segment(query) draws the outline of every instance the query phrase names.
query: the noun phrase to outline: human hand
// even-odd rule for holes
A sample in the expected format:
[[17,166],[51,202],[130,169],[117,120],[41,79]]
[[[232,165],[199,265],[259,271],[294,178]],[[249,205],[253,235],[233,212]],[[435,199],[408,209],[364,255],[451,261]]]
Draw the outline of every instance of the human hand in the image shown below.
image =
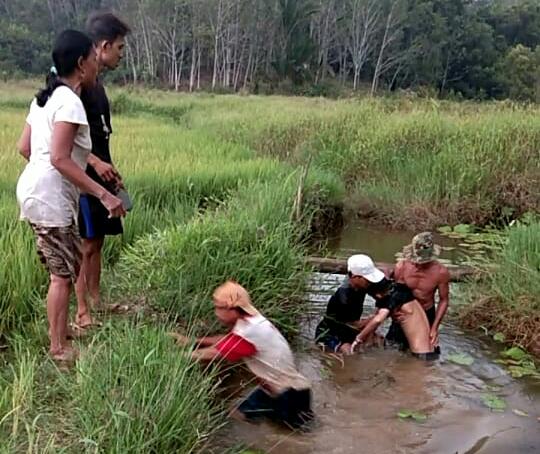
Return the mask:
[[351,346],[350,353],[352,354],[355,352],[356,348],[363,344],[363,341],[357,337],[354,341]]
[[178,345],[183,346],[190,345],[191,341],[188,337],[178,333],[172,332],[167,333],[167,334],[174,339]]
[[438,329],[434,327],[430,330],[430,343],[431,347],[435,347],[436,346],[439,344],[439,336]]
[[113,195],[106,190],[100,198],[101,202],[109,212],[109,218],[125,216],[126,212],[123,206],[122,200],[119,198]]
[[112,164],[103,161],[96,158],[92,166],[100,178],[106,182],[112,182],[117,183],[119,180],[121,183],[121,176]]

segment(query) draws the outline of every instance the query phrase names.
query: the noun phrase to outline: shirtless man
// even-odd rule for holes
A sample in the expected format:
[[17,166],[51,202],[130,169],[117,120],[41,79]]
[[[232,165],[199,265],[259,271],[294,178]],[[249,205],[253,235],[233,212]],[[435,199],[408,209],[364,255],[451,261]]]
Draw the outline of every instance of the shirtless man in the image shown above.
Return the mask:
[[[438,330],[449,305],[449,270],[435,259],[440,253],[440,247],[433,244],[433,235],[429,232],[423,232],[414,237],[411,244],[403,248],[404,260],[398,262],[394,271],[394,278],[396,282],[403,283],[412,290],[414,296],[424,309],[430,326],[430,337],[431,345],[440,353]],[[394,320],[387,334],[386,339],[391,342],[401,343],[406,349],[406,339],[398,321]],[[435,308],[435,295],[438,290],[439,296],[439,303]]]
[[351,349],[351,353],[359,345],[363,344],[389,316],[398,323],[404,334],[410,350],[415,357],[426,360],[437,359],[439,355],[435,351],[430,339],[430,329],[427,317],[421,305],[414,297],[413,293],[406,285],[389,280],[385,278],[379,283],[373,285],[372,290],[375,295],[377,312],[368,322],[356,338]]

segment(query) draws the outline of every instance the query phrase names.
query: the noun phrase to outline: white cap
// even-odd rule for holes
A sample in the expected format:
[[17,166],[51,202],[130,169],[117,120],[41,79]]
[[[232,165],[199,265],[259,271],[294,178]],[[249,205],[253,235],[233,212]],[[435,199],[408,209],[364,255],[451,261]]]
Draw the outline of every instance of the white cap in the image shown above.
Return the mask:
[[372,260],[369,256],[361,254],[350,256],[347,262],[347,267],[348,271],[353,275],[357,275],[363,277],[372,283],[377,283],[381,281],[385,276],[383,272],[377,268]]

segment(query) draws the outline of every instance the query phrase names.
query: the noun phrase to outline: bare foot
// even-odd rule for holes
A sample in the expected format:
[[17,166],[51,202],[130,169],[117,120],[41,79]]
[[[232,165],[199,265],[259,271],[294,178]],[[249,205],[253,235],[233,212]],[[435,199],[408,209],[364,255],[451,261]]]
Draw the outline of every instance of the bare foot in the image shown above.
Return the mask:
[[91,315],[87,312],[80,314],[79,312],[76,316],[75,322],[80,328],[84,328],[92,326],[94,323],[94,321]]
[[72,347],[66,346],[59,350],[55,351],[50,351],[49,353],[51,357],[55,362],[62,363],[70,363],[74,362],[78,359],[79,355],[78,350]]

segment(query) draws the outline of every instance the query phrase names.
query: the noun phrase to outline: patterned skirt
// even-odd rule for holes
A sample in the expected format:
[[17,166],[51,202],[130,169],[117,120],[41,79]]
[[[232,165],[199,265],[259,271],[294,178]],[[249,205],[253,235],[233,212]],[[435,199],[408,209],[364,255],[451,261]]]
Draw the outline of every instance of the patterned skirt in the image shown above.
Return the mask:
[[36,238],[37,252],[41,262],[44,264],[50,274],[56,275],[62,277],[69,277],[75,283],[79,274],[82,258],[81,240],[77,226],[73,224],[67,227],[46,227],[30,223]]

